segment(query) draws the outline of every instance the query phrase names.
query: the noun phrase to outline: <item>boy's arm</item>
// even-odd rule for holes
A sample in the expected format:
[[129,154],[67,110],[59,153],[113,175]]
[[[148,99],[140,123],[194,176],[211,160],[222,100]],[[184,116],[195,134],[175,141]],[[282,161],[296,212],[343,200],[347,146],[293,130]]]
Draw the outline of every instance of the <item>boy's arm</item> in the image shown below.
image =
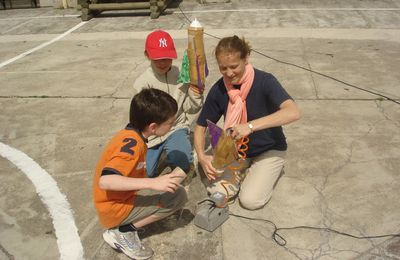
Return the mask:
[[175,192],[178,187],[184,176],[184,172],[177,167],[174,171],[169,174],[163,175],[156,178],[138,178],[128,177],[116,174],[106,175],[101,176],[99,182],[99,187],[104,190],[121,191],[130,191],[146,189],[150,189],[159,191],[164,192]]
[[197,113],[201,108],[203,104],[204,100],[204,97],[203,92],[198,90],[197,86],[196,86],[189,84],[188,87],[188,96],[184,102],[183,107],[183,108],[186,113],[193,114]]
[[151,180],[146,178],[134,178],[116,174],[113,174],[109,175],[104,175],[100,177],[99,182],[99,186],[100,188],[105,190],[122,191],[137,190],[144,189],[149,189],[151,186]]

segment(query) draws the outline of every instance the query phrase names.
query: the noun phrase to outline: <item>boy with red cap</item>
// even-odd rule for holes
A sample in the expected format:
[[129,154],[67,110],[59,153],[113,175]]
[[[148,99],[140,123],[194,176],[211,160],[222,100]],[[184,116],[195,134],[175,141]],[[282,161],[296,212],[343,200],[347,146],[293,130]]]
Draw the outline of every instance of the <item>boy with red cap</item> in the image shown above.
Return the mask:
[[194,169],[193,164],[193,149],[189,137],[191,121],[188,119],[199,111],[203,103],[203,95],[195,85],[178,83],[179,71],[177,67],[172,65],[172,61],[177,58],[174,42],[170,34],[162,30],[157,30],[152,32],[147,36],[144,54],[150,61],[150,65],[148,69],[135,80],[134,87],[137,92],[145,88],[156,88],[168,93],[178,102],[178,111],[176,115],[176,120],[170,131],[166,134],[162,136],[155,136],[149,139],[148,144],[149,149],[146,158],[146,163],[147,173],[149,177],[155,177],[160,174],[157,172],[158,164],[161,154],[165,152],[167,165],[172,168],[179,167],[184,170],[186,174],[191,174]]

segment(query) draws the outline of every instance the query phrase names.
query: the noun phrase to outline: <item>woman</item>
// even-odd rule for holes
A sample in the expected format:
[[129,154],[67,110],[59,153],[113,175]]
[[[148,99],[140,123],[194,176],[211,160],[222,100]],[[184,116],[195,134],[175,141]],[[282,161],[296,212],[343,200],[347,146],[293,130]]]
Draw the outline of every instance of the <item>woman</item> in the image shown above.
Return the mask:
[[247,168],[240,187],[239,199],[242,206],[248,209],[257,209],[262,207],[270,200],[274,185],[282,172],[287,145],[281,126],[300,119],[300,111],[293,100],[276,79],[273,75],[253,68],[249,61],[250,47],[243,37],[242,39],[236,36],[221,39],[215,49],[215,54],[222,78],[216,82],[210,90],[198,119],[194,135],[194,144],[198,159],[207,177],[212,182],[207,190],[211,193],[218,191],[225,193],[227,197],[233,197],[238,191],[238,186],[232,185],[226,187],[226,177],[216,177],[216,169],[212,166],[213,157],[205,154],[205,133],[208,119],[215,123],[224,115],[224,130],[230,128],[231,136],[237,140],[247,136],[249,140],[247,153]]

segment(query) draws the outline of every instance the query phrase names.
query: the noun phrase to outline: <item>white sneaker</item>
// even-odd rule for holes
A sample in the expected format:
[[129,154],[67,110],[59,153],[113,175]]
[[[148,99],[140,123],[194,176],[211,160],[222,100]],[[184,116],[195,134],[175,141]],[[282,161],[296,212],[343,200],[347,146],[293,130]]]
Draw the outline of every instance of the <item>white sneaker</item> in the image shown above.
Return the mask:
[[136,259],[147,259],[153,256],[154,251],[150,248],[147,248],[142,245],[137,233],[137,231],[124,232],[120,232],[117,228],[106,230],[103,234],[103,239],[113,248],[121,251],[131,258]]

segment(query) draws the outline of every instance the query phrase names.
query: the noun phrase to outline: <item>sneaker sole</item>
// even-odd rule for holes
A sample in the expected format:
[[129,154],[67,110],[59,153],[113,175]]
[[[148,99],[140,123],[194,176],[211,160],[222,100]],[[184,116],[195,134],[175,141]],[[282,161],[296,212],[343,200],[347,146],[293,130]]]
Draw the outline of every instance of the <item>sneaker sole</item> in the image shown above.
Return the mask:
[[109,237],[104,231],[103,236],[103,238],[107,244],[109,244],[113,249],[121,251],[115,244],[112,240],[111,242],[111,238],[109,238]]
[[112,240],[106,233],[103,233],[103,238],[107,244],[108,244],[114,249],[118,251],[123,253],[129,257],[133,259],[141,260],[145,260],[151,258],[153,255],[146,257],[132,256],[125,251],[123,247],[113,241]]

